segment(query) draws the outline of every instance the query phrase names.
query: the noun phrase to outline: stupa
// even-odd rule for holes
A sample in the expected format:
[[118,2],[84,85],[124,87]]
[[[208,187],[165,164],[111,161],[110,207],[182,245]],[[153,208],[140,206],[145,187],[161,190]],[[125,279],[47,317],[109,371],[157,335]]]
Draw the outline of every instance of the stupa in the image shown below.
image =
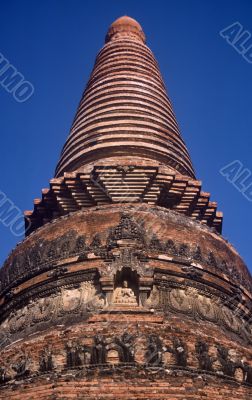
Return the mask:
[[201,190],[201,183],[196,177],[189,154],[181,134],[155,57],[145,43],[145,35],[139,23],[124,15],[109,27],[104,46],[97,57],[55,172],[48,188],[42,190],[41,198],[35,199],[33,210],[25,212],[26,238],[11,252],[0,272],[0,399],[22,400],[39,399],[127,399],[232,400],[248,400],[252,398],[252,343],[251,320],[252,279],[245,264],[235,249],[222,236],[222,213],[218,211],[216,202],[210,200],[210,194]]

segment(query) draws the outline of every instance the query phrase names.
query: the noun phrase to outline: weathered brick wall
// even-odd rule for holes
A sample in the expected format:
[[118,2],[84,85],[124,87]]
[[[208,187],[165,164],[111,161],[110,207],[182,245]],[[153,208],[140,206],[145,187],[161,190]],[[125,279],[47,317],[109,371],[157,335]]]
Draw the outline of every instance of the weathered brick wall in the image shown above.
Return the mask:
[[[5,266],[6,279],[3,283],[1,305],[0,398],[21,399],[62,399],[67,398],[94,399],[217,399],[249,399],[252,394],[252,361],[250,311],[251,304],[250,279],[246,266],[230,244],[210,229],[187,218],[161,208],[142,205],[138,207],[114,206],[99,207],[69,215],[39,229],[15,249]],[[136,304],[115,304],[113,294],[120,287],[120,274],[126,276]]]
[[[105,315],[97,316],[88,323],[76,325],[68,329],[60,328],[20,342],[18,346],[14,344],[1,355],[6,360],[17,360],[20,354],[25,354],[29,359],[28,368],[30,372],[26,377],[18,377],[6,384],[1,386],[0,399],[66,399],[70,398],[91,399],[200,399],[204,398],[214,400],[230,398],[248,400],[252,394],[252,386],[247,385],[242,382],[242,377],[238,370],[234,377],[225,376],[221,371],[221,366],[216,356],[216,347],[219,343],[229,349],[233,362],[240,360],[245,361],[252,358],[251,348],[234,341],[232,337],[223,333],[210,324],[194,323],[188,319],[183,321],[172,316],[169,322],[146,322],[144,318],[140,316],[116,314],[104,322]],[[92,367],[83,363],[77,367],[67,365],[67,346],[92,346],[95,333],[101,335],[107,344],[112,343],[115,337],[121,337],[124,331],[133,336],[135,364],[115,364],[108,359],[106,364]],[[188,355],[186,367],[178,366],[173,354],[163,351],[163,366],[146,365],[146,352],[148,339],[151,334],[158,334],[164,347],[172,347],[174,338],[179,338],[183,346],[187,348]],[[199,370],[199,363],[195,351],[195,344],[200,338],[209,344],[209,353],[216,359],[213,372]],[[52,350],[53,367],[51,371],[39,372],[40,356],[46,346]],[[147,316],[146,320],[150,320],[151,316]]]
[[[221,400],[225,399],[240,400],[251,400],[252,390],[212,377],[206,379],[204,376],[190,377],[180,373],[172,374],[167,373],[165,378],[155,379],[150,376],[138,378],[132,376],[125,379],[120,375],[105,378],[98,376],[94,379],[85,380],[66,376],[60,378],[56,384],[46,380],[39,380],[36,384],[32,383],[26,384],[19,388],[19,391],[11,389],[0,394],[0,399],[23,400],[36,400],[34,399],[49,400],[58,399],[63,400],[67,399],[96,400],[110,399],[119,400],[137,400],[141,399],[148,400],[154,399],[163,400],[200,400],[204,399],[213,400]],[[132,372],[128,371],[128,375],[132,375]]]

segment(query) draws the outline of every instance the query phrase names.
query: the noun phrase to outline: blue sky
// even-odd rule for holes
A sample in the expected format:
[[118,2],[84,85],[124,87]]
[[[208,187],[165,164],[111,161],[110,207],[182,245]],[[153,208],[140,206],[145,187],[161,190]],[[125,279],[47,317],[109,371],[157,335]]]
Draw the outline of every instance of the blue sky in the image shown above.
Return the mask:
[[[212,199],[218,201],[219,209],[224,212],[224,235],[236,248],[252,269],[251,237],[252,223],[252,203],[218,172],[226,165],[237,159],[248,171],[252,170],[251,150],[252,146],[252,65],[219,35],[219,31],[237,21],[248,31],[252,33],[252,2],[248,0],[230,1],[221,0],[131,1],[114,0],[98,1],[62,0],[24,1],[2,0],[1,5],[1,16],[0,33],[1,41],[0,52],[36,88],[33,96],[25,102],[20,103],[0,85],[1,117],[0,121],[1,137],[1,176],[0,189],[21,211],[33,209],[33,199],[41,196],[41,189],[48,187],[49,179],[53,177],[60,150],[67,136],[81,95],[93,65],[96,54],[103,44],[106,31],[111,22],[121,15],[130,15],[140,22],[147,36],[147,43],[157,58],[184,138],[190,151],[198,179],[203,180],[203,189],[212,194]],[[20,239],[14,236],[7,227],[0,224],[0,264],[5,259],[11,249]]]

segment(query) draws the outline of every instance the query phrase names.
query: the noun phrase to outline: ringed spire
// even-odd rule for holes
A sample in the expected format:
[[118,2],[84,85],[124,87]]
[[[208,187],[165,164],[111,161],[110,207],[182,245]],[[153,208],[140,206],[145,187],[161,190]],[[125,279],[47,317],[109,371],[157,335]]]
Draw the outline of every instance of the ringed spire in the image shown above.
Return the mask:
[[123,16],[112,23],[108,30],[105,40],[105,44],[97,56],[94,67],[82,97],[68,137],[62,151],[56,170],[56,177],[62,176],[66,172],[79,171],[92,162],[108,158],[113,165],[114,159],[129,157],[137,160],[142,159],[162,164],[186,176],[195,177],[191,159],[179,130],[178,124],[160,72],[158,64],[152,52],[145,44],[145,35],[140,24],[132,18]]

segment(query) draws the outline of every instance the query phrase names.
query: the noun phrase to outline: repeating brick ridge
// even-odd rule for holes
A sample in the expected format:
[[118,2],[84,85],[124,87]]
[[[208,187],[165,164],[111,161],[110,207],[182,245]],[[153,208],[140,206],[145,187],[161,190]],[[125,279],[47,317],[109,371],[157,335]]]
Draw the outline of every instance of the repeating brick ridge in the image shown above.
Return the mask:
[[128,17],[121,17],[110,26],[106,38],[106,43],[97,56],[94,67],[80,103],[68,138],[63,148],[60,160],[56,169],[56,176],[62,176],[64,172],[70,172],[82,167],[91,161],[114,156],[118,157],[127,155],[138,156],[157,161],[187,176],[194,177],[194,172],[191,160],[184,142],[179,131],[178,125],[156,60],[152,52],[145,44],[145,37],[141,27],[136,21]]
[[50,188],[42,190],[41,199],[34,199],[34,210],[25,211],[26,235],[30,233],[51,220],[74,211],[99,205],[131,202],[153,204],[174,210],[211,227],[221,234],[223,214],[217,210],[217,203],[210,200],[210,193],[201,191],[201,183],[196,179],[189,153],[183,140],[156,60],[152,52],[145,44],[145,36],[139,23],[127,15],[118,19],[109,27],[104,46],[97,55],[94,67],[81,100],[69,135],[63,148],[59,162],[56,168],[55,178],[50,181]]

